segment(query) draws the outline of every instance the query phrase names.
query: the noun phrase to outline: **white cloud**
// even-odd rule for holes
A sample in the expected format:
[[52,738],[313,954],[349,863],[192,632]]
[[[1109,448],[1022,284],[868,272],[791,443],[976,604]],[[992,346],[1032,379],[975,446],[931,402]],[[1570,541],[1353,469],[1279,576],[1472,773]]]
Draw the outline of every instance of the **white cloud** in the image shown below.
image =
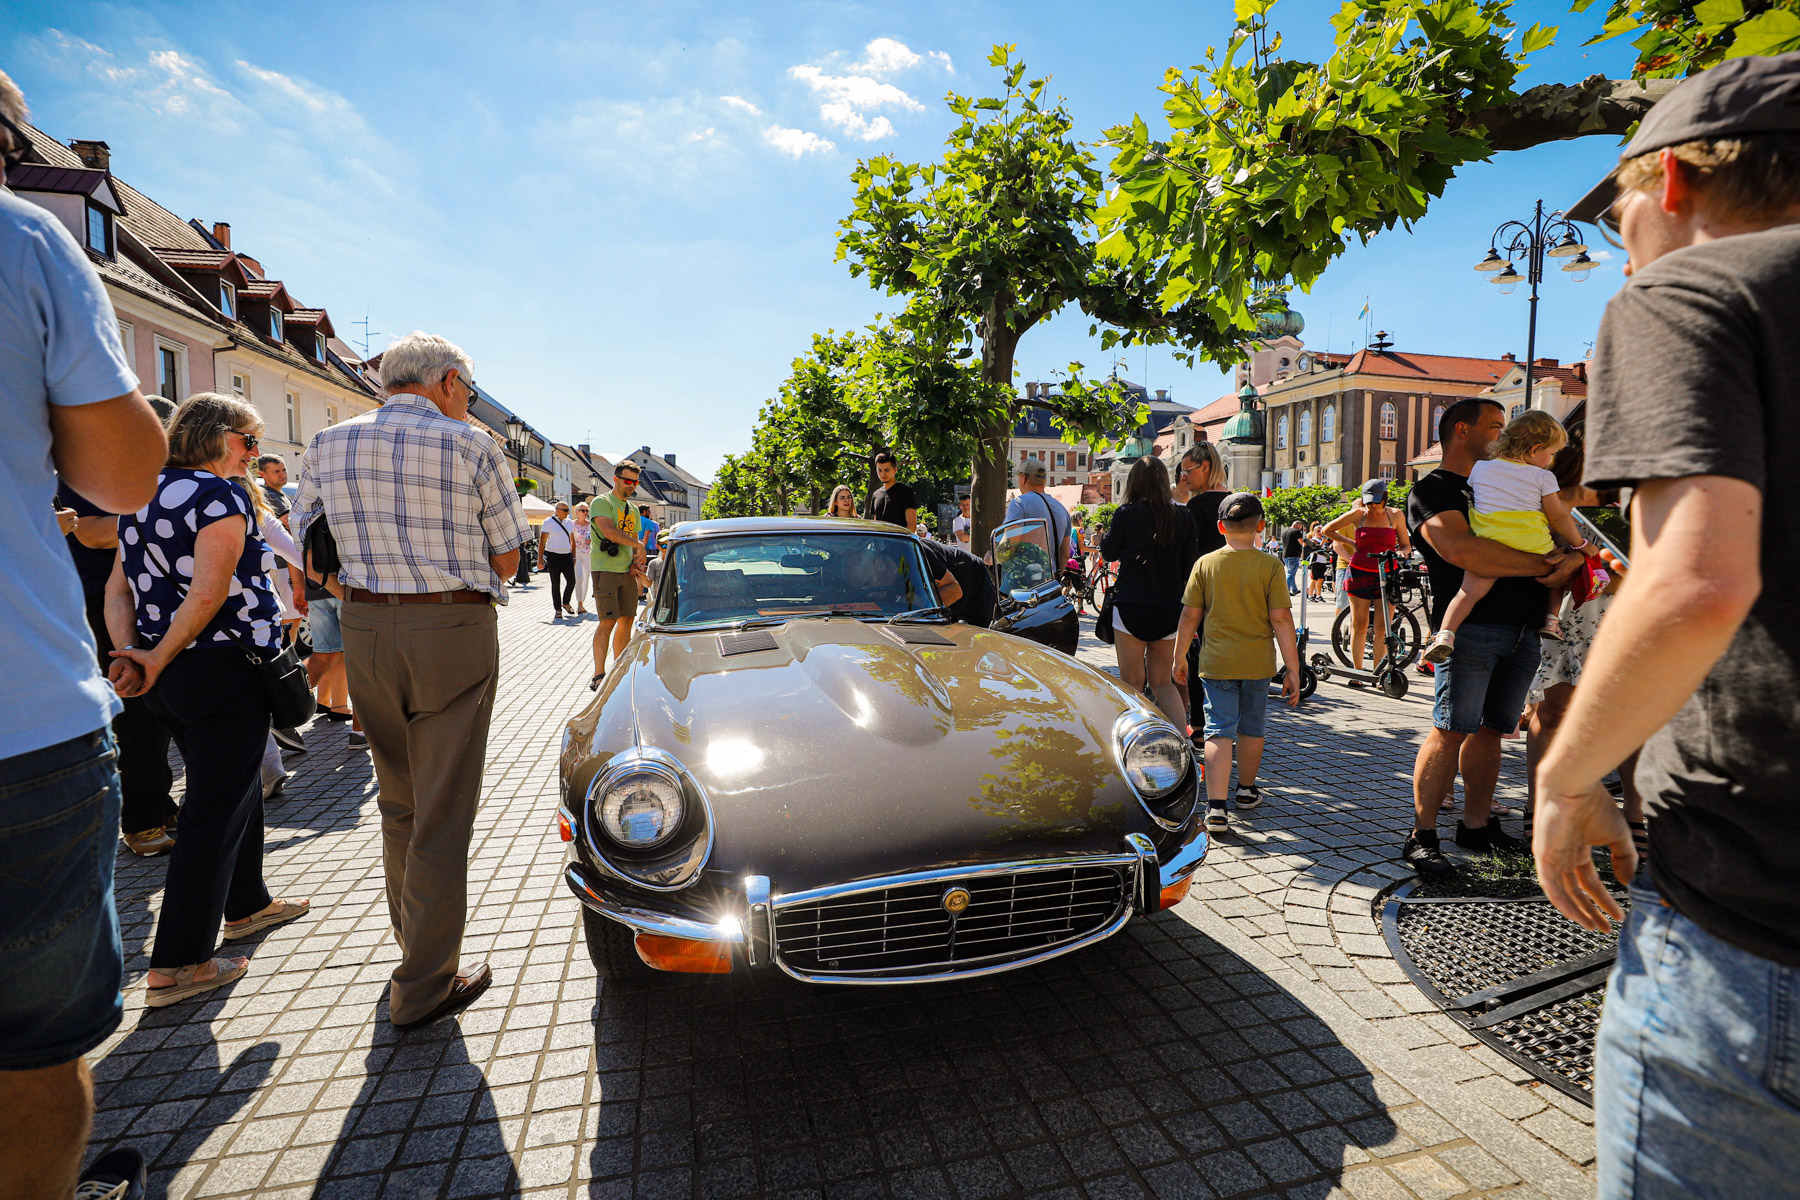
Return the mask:
[[941,63],[947,74],[955,74],[954,68],[951,58],[946,52],[938,51],[930,51],[928,57]]
[[865,45],[863,62],[853,65],[850,69],[855,72],[878,75],[910,69],[922,61],[920,56],[902,43],[890,38],[877,38]]
[[718,97],[720,101],[731,108],[737,109],[751,116],[761,116],[761,111],[755,104],[740,96],[732,95]]
[[829,75],[815,65],[798,65],[790,68],[789,75],[805,84],[820,100],[820,118],[826,123],[859,140],[870,141],[893,135],[894,127],[886,117],[869,115],[871,109],[894,108],[913,112],[923,111],[923,105],[902,89],[865,74]]
[[835,149],[835,144],[813,132],[772,124],[762,130],[763,139],[780,152],[796,159],[811,153],[827,153]]
[[537,137],[557,155],[578,157],[606,170],[610,174],[637,180],[695,186],[705,175],[704,163],[712,153],[727,147],[707,117],[717,115],[697,99],[664,98],[641,101],[594,100],[575,105],[564,117],[540,126]]

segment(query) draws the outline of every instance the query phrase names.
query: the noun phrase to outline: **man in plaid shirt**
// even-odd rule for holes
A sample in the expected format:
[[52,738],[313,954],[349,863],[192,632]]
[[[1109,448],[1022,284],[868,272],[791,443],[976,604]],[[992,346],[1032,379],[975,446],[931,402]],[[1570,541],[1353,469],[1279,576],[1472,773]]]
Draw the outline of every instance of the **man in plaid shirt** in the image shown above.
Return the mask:
[[492,981],[488,964],[464,970],[459,957],[467,910],[467,865],[498,671],[495,604],[507,602],[506,583],[532,536],[497,443],[465,420],[474,394],[467,354],[445,339],[418,332],[395,341],[384,353],[380,368],[387,400],[380,409],[318,432],[305,454],[293,514],[295,538],[304,546],[309,527],[323,517],[338,547],[343,598],[341,623],[350,692],[365,728],[379,783],[388,906],[403,958],[391,977],[390,1020],[399,1027],[421,1026],[467,1007]]

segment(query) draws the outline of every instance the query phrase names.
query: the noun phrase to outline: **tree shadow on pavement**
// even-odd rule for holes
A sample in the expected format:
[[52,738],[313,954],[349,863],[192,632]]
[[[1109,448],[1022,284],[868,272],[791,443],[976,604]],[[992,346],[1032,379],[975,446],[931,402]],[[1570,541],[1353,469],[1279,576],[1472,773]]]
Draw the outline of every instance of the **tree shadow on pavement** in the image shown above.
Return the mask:
[[589,1200],[627,1195],[765,1196],[783,1193],[1001,1197],[1075,1186],[1090,1196],[1326,1196],[1349,1164],[1407,1147],[1386,1108],[1411,1099],[1363,1065],[1325,1026],[1270,980],[1171,913],[1136,922],[1100,946],[1033,968],[982,979],[892,988],[813,988],[779,976],[667,977],[640,983],[602,982],[595,1021],[598,1113],[590,1113]]

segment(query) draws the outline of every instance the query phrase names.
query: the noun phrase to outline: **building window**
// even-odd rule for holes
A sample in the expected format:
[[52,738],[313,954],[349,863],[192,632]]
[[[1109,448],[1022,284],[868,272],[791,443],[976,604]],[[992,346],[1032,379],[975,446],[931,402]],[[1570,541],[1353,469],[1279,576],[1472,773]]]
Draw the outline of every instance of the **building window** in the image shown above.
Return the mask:
[[1381,440],[1395,440],[1397,436],[1397,410],[1392,402],[1384,402],[1379,411],[1379,422],[1378,435]]
[[1310,445],[1312,440],[1312,418],[1310,410],[1303,409],[1297,418],[1298,444],[1302,446]]
[[1440,404],[1434,407],[1430,432],[1431,441],[1436,442],[1440,440],[1440,427],[1445,410],[1445,406]]
[[285,394],[285,413],[287,436],[286,440],[290,443],[301,444],[301,429],[298,413],[298,397],[296,393],[290,391]]
[[1336,414],[1335,405],[1327,405],[1323,410],[1321,418],[1320,444],[1329,444],[1335,442],[1336,438],[1335,424],[1336,420]]
[[1514,419],[1520,416],[1525,410],[1525,404],[1521,402],[1512,405],[1509,414],[1509,419]]
[[1082,452],[1077,455],[1077,466],[1081,468],[1086,468],[1088,464],[1086,452]]
[[172,404],[179,404],[181,387],[180,378],[180,357],[177,351],[169,347],[159,346],[157,350],[157,393]]
[[1391,481],[1396,479],[1396,466],[1392,463],[1384,463],[1380,465],[1378,472],[1378,478]]
[[283,323],[283,313],[278,309],[271,306],[270,317],[270,337],[276,341],[282,341],[284,336]]
[[1276,449],[1286,449],[1288,445],[1289,431],[1289,417],[1285,413],[1277,419]]
[[248,375],[239,371],[233,370],[230,375],[232,395],[238,399],[248,401],[250,397],[250,387]]
[[86,235],[87,247],[107,258],[113,257],[110,215],[105,210],[94,204],[89,204],[87,208]]
[[314,342],[314,356],[318,361],[323,362],[326,360],[326,337],[321,333],[315,333]]
[[226,281],[220,280],[220,310],[228,319],[236,319],[236,295],[234,286]]
[[334,425],[338,422],[338,409],[336,405],[331,403],[326,403],[324,407],[325,409],[325,422],[328,427]]

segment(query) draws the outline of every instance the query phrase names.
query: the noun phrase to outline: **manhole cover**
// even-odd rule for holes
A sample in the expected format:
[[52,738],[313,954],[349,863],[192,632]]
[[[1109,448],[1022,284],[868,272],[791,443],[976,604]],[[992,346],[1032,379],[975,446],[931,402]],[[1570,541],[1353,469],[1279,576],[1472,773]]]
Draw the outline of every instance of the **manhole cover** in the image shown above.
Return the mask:
[[1402,886],[1387,900],[1382,918],[1385,937],[1398,962],[1427,997],[1488,1045],[1571,1096],[1592,1104],[1593,1045],[1617,938],[1585,930],[1557,914],[1532,879],[1502,875],[1478,877],[1465,872],[1447,878],[1416,881]]

